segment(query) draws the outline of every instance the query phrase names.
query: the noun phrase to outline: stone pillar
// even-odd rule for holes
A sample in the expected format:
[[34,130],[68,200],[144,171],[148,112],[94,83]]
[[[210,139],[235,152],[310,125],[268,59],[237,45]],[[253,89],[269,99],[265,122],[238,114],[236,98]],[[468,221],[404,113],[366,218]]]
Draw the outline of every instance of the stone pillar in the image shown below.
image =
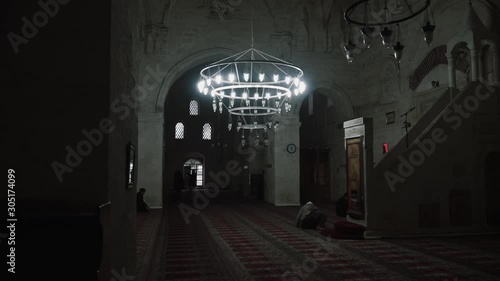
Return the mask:
[[273,163],[274,177],[274,186],[269,187],[274,191],[269,193],[274,195],[274,200],[269,200],[277,206],[300,206],[300,127],[301,123],[294,119],[282,118],[278,131],[274,133],[273,155],[274,159]]
[[499,51],[496,45],[492,46],[491,45],[491,50],[493,53],[494,72],[493,79],[493,84],[497,86],[499,86],[500,84],[500,56]]
[[447,53],[446,58],[447,56],[448,62],[449,81],[449,88],[454,89],[456,88],[456,74],[455,63],[455,59],[452,53]]
[[146,188],[145,201],[153,208],[162,208],[163,201],[162,198],[163,193],[162,188],[163,144],[164,118],[163,114],[145,113],[140,113],[138,120],[139,137],[138,158],[138,188]]
[[478,57],[476,49],[472,49],[470,50],[471,54],[471,72],[472,78],[471,76],[471,81],[476,82],[478,81]]
[[483,79],[485,75],[484,72],[484,66],[485,68],[483,56],[484,56],[484,51],[479,51],[478,54],[478,69],[478,74],[481,80],[482,79]]

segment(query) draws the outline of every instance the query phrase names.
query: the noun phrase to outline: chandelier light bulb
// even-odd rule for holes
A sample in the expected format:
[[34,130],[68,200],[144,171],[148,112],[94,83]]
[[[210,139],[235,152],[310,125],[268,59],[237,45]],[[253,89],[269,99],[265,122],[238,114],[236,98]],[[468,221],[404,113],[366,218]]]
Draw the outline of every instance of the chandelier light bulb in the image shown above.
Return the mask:
[[232,123],[228,123],[228,131],[231,131],[232,127]]
[[213,103],[213,111],[216,112],[217,108],[216,102],[214,98]]
[[274,74],[273,78],[274,82],[276,82],[277,83],[279,79],[279,75],[278,74]]
[[263,82],[265,75],[264,73],[260,73],[259,76],[260,83],[261,82]]
[[198,87],[199,92],[202,93],[203,93],[203,91],[205,87],[205,82],[206,81],[202,80],[200,81],[199,81],[197,85]]
[[250,106],[250,100],[247,99],[246,102],[246,106]]
[[204,95],[207,95],[208,93],[208,89],[206,86],[203,90]]
[[242,97],[242,98],[246,100],[248,97],[248,96],[247,92],[243,92]]
[[231,83],[234,82],[235,78],[235,74],[234,73],[230,73],[228,76],[228,79]]
[[214,90],[211,91],[211,96],[214,97],[216,96],[216,91]]
[[222,77],[219,73],[217,76],[216,74],[216,83],[219,84],[222,82]]
[[249,73],[245,72],[244,75],[244,79],[247,83],[250,77]]
[[209,86],[211,86],[212,79],[209,77],[206,81],[206,85]]
[[262,100],[262,106],[265,107],[266,101],[267,100]]
[[380,33],[381,38],[382,36],[382,41],[383,45],[387,48],[390,48],[392,41],[392,37],[393,31],[389,29],[387,28],[389,27],[384,27],[384,28]]
[[222,113],[223,111],[223,102],[221,101],[219,101],[219,112]]
[[422,31],[424,32],[424,39],[426,43],[430,46],[432,45],[433,39],[434,31],[436,27],[435,25],[430,25],[432,24],[428,21],[427,21],[425,26],[422,27]]
[[291,77],[290,76],[286,76],[285,80],[286,84],[290,84],[291,80]]
[[396,45],[394,46],[393,47],[394,52],[394,56],[398,63],[400,63],[402,58],[403,48],[404,50],[404,45],[400,44],[402,43],[398,41]]
[[289,98],[291,98],[292,93],[290,92],[291,91],[287,92],[286,96]]
[[348,63],[352,63],[354,59],[353,52],[356,47],[356,46],[350,39],[349,41],[344,47],[345,52]]
[[363,42],[367,48],[370,48],[371,46],[371,38],[375,29],[373,27],[369,26],[366,26],[360,29],[363,36]]
[[259,99],[259,97],[258,93],[255,93],[254,95],[254,99],[257,100]]
[[278,108],[279,106],[279,102],[277,99],[275,102],[275,107]]
[[300,80],[300,79],[296,77],[295,79],[294,77],[294,84],[297,88],[299,86]]
[[268,101],[269,100],[271,95],[268,91],[265,95],[265,97]]
[[294,91],[295,96],[297,96],[299,93],[299,89],[297,88],[295,88]]
[[234,107],[234,99],[231,99],[230,102],[230,108]]
[[299,85],[299,90],[300,94],[304,93],[306,88],[306,84],[305,83],[301,81]]

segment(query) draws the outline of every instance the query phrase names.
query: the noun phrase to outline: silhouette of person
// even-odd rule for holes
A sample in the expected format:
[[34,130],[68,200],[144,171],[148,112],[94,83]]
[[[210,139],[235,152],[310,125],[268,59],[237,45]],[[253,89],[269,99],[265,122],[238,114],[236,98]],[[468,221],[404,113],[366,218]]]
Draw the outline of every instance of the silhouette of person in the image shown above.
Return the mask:
[[146,193],[146,189],[144,188],[140,188],[139,192],[137,194],[137,202],[136,200],[137,206],[137,212],[148,212],[150,211],[150,207],[145,203],[144,198],[144,194]]
[[300,208],[299,213],[296,220],[296,226],[307,229],[317,229],[318,226],[324,229],[327,218],[327,215],[322,212],[320,212],[318,208],[310,201],[304,205]]
[[346,192],[336,203],[336,212],[337,216],[342,217],[346,217],[347,213],[348,205],[348,195]]
[[175,172],[174,179],[175,198],[176,203],[177,202],[179,201],[181,196],[181,192],[184,186],[184,181],[181,170],[179,169]]

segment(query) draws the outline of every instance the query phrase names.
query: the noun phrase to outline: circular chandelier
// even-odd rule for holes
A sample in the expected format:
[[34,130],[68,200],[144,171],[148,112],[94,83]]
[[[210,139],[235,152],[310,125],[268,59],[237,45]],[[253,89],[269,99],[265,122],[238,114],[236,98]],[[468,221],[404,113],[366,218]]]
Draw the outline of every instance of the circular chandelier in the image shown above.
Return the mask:
[[[254,48],[253,43],[251,48],[208,65],[200,71],[200,79],[197,85],[199,91],[205,95],[211,95],[213,99],[212,103],[214,112],[222,113],[227,110],[228,116],[228,129],[232,130],[234,117],[237,130],[248,130],[252,132],[256,130],[264,130],[265,134],[269,128],[277,131],[279,126],[276,116],[282,114],[282,108],[286,112],[291,111],[291,100],[293,96],[297,96],[304,93],[306,85],[302,78],[304,73],[299,67]],[[258,133],[255,141],[259,141]],[[244,143],[244,132],[242,143]]]
[[360,33],[363,43],[367,49],[370,48],[372,40],[377,34],[381,37],[383,45],[388,49],[392,49],[394,57],[399,64],[403,54],[404,45],[402,43],[400,28],[400,23],[410,20],[423,13],[424,19],[421,29],[423,32],[425,42],[430,46],[433,40],[433,34],[436,27],[433,14],[431,8],[431,0],[393,0],[396,7],[388,8],[388,0],[383,1],[384,5],[383,10],[376,12],[374,8],[377,2],[381,3],[381,0],[360,0],[350,6],[345,12],[344,17],[347,23],[345,38],[347,42],[344,46],[347,62],[352,63],[356,47],[354,43],[351,27],[352,24],[360,26]]

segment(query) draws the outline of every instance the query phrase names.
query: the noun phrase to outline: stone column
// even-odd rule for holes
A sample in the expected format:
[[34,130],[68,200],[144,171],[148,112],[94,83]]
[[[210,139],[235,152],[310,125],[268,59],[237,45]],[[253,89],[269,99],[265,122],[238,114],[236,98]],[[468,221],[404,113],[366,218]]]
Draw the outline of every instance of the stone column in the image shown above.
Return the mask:
[[497,86],[499,86],[500,84],[500,54],[497,52],[499,51],[496,45],[492,45],[494,46],[491,46],[491,50],[493,53],[494,72],[493,79],[493,84]]
[[162,208],[163,201],[162,198],[163,194],[162,189],[163,144],[164,118],[163,114],[147,113],[140,113],[138,120],[139,137],[138,158],[138,188],[146,188],[145,201],[153,208]]
[[447,56],[448,62],[449,81],[449,88],[454,89],[456,88],[456,74],[455,63],[455,59],[452,53],[447,53],[446,58]]
[[[282,118],[278,131],[274,133],[274,146],[273,152],[274,162],[273,166],[274,172],[274,186],[270,186],[274,190],[269,194],[274,194],[274,198],[273,203],[277,206],[300,206],[300,127],[301,123],[294,119]],[[287,150],[288,145],[295,145],[295,151]]]
[[471,54],[471,73],[472,76],[470,81],[477,82],[478,78],[478,58],[476,49],[472,49],[470,50]]

